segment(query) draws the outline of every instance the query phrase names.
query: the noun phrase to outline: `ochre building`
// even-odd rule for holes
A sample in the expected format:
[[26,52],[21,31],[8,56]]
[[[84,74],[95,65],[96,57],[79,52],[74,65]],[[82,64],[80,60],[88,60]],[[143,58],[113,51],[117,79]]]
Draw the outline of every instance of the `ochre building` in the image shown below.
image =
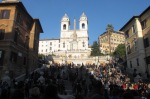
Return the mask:
[[2,76],[5,71],[9,71],[10,76],[13,78],[21,74],[27,74],[31,71],[35,69],[37,67],[38,59],[38,51],[39,37],[40,33],[44,33],[43,32],[39,19],[35,19],[31,17],[22,3],[23,2],[19,2],[19,0],[3,0],[1,4],[0,2],[0,77]]

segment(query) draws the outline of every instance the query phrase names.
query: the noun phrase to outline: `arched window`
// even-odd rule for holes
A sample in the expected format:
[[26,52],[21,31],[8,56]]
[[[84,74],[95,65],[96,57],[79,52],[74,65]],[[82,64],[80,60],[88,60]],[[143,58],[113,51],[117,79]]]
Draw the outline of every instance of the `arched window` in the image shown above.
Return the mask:
[[66,24],[63,25],[63,30],[66,30]]
[[85,25],[86,24],[82,23],[82,29],[85,29]]

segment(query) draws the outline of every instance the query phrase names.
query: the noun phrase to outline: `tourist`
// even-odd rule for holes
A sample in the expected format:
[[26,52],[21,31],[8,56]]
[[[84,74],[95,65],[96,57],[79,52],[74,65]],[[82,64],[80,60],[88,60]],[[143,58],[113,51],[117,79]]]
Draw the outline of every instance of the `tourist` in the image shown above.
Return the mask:
[[58,95],[57,86],[53,84],[49,84],[46,88],[44,95],[44,99],[61,99]]
[[41,99],[40,96],[40,91],[38,87],[32,87],[34,88],[30,89],[30,99]]
[[103,87],[102,82],[94,79],[92,79],[92,90],[86,97],[86,99],[105,99],[104,94],[104,85]]

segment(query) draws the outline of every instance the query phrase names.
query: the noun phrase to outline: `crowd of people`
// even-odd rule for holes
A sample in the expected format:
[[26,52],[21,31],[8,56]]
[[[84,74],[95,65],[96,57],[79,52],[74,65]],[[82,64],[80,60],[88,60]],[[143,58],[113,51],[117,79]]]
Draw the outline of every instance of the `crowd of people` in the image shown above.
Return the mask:
[[[11,80],[8,75],[8,71],[3,79],[0,82],[0,99],[150,99],[150,82],[144,82],[140,79],[135,81],[137,82],[131,80],[129,76],[124,72],[121,70],[119,66],[115,66],[110,64],[102,65],[96,66],[98,65],[86,65],[82,64],[81,66],[76,66],[73,64],[63,64],[61,65],[57,64],[53,64],[49,67],[46,67],[38,69],[33,72],[29,75],[29,77],[24,80],[18,81],[15,79]],[[69,87],[71,91],[67,91],[67,86],[71,86]]]

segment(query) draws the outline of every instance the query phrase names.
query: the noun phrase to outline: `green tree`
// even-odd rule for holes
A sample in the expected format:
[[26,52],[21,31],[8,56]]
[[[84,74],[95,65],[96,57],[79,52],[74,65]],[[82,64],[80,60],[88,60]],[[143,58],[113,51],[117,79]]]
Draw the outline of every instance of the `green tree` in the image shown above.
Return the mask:
[[113,54],[113,55],[118,57],[124,59],[126,55],[125,44],[119,44],[115,50]]
[[114,30],[114,28],[112,24],[108,24],[106,28],[106,31],[109,32],[113,32]]
[[98,56],[102,55],[100,51],[99,46],[97,42],[98,41],[94,41],[92,47],[91,56]]
[[41,59],[46,56],[43,54],[38,54],[38,58]]

